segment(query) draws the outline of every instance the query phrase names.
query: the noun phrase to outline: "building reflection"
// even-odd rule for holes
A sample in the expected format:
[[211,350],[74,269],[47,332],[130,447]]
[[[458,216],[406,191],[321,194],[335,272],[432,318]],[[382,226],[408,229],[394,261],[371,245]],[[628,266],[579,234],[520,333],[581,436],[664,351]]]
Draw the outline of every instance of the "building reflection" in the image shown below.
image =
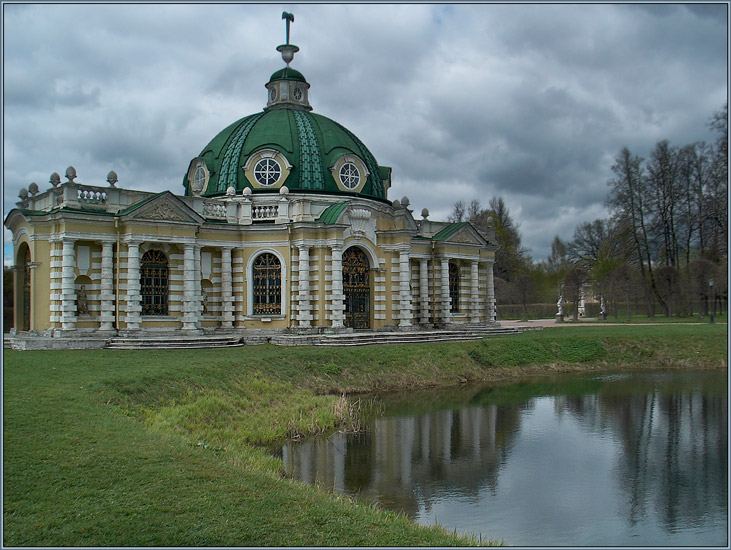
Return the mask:
[[[586,436],[586,445],[591,445],[594,437],[610,441],[615,453],[607,481],[617,489],[622,504],[620,513],[629,527],[646,525],[649,520],[669,533],[692,526],[703,527],[709,517],[726,517],[728,496],[728,418],[726,388],[714,389],[695,381],[667,386],[653,379],[640,388],[635,377],[624,383],[613,381],[595,387],[592,394],[551,396],[554,420],[571,419]],[[535,398],[522,403],[468,405],[463,403],[455,408],[410,416],[383,417],[373,422],[365,432],[353,435],[336,434],[327,439],[315,439],[286,445],[282,451],[286,471],[295,478],[344,494],[356,495],[413,518],[430,511],[435,501],[447,498],[476,499],[498,492],[499,475],[513,453],[521,452],[517,445],[522,425],[534,410]],[[551,423],[541,422],[547,431],[556,429]],[[519,460],[529,464],[525,456]]]
[[504,463],[518,428],[520,411],[518,406],[502,407],[489,405],[478,407],[471,406],[408,417],[386,417],[378,419],[363,433],[352,435],[336,434],[325,440],[317,439],[285,445],[283,455],[286,471],[295,478],[330,489],[339,494],[357,495],[388,509],[399,511],[414,519],[421,508],[429,509],[432,502],[446,492],[468,498],[476,498],[481,488],[496,489],[500,466]]
[[640,524],[652,513],[666,531],[671,532],[690,526],[702,527],[709,517],[717,517],[708,510],[727,510],[728,494],[728,427],[727,397],[725,392],[709,392],[697,387],[655,388],[630,395],[612,392],[576,397],[555,397],[554,404],[556,414],[571,414],[589,431],[611,437],[619,443],[619,451],[613,475],[628,503],[624,513],[629,526]]

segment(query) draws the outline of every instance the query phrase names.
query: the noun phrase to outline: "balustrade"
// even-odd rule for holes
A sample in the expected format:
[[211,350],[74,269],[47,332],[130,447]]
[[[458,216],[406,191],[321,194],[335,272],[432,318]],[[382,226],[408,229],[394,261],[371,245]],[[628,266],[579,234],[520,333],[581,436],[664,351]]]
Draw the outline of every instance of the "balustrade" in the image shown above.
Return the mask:
[[90,204],[106,204],[107,200],[107,194],[106,190],[91,188],[78,188],[77,193],[77,199],[79,203]]
[[257,220],[268,220],[277,218],[279,209],[279,205],[275,204],[273,205],[256,205],[252,207],[252,219]]

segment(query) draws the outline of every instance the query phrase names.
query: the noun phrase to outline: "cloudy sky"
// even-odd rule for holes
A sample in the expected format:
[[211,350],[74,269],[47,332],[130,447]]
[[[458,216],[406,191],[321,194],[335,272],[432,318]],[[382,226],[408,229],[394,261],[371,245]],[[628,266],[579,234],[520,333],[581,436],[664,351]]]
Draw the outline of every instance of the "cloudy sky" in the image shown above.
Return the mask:
[[[95,4],[3,4],[3,159],[4,215],[15,205],[20,188],[35,182],[45,191],[51,173],[75,166],[81,183],[103,185],[110,169],[119,173],[119,187],[179,193],[190,160],[224,127],[243,116],[260,111],[266,103],[265,82],[283,63],[275,48],[284,41],[283,10],[295,13],[290,40],[301,48],[292,65],[307,77],[314,111],[340,122],[360,137],[382,165],[393,167],[391,200],[408,195],[416,217],[425,206],[433,219],[446,219],[454,201],[503,197],[536,261],[546,259],[554,234],[569,240],[577,223],[605,216],[604,203],[613,160],[623,146],[645,157],[659,139],[678,145],[713,140],[707,121],[727,101],[727,5],[543,4],[398,4]],[[6,263],[9,232],[4,230]]]

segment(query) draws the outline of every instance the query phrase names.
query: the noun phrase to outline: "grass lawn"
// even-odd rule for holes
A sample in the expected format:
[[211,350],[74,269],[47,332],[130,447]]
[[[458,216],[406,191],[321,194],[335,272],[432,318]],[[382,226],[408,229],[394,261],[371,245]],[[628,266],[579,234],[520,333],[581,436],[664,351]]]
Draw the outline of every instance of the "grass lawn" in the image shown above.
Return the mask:
[[403,390],[509,378],[544,372],[634,368],[726,367],[726,325],[690,325],[559,328],[469,342],[338,348],[256,346],[213,350],[131,351],[108,350],[3,352],[4,474],[3,544],[8,545],[63,546],[259,546],[282,545],[321,546],[464,545],[474,543],[437,528],[421,528],[407,519],[349,499],[340,498],[281,476],[281,464],[265,448],[292,435],[309,435],[358,423],[357,393],[370,391]]

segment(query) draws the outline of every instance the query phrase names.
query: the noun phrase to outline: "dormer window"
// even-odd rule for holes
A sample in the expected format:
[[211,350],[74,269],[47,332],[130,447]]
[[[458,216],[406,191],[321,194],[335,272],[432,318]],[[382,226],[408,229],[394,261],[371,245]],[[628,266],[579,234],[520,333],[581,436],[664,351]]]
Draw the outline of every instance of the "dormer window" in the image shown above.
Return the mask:
[[340,181],[346,188],[351,190],[356,188],[360,182],[360,174],[356,165],[351,162],[345,162],[341,168],[339,174]]
[[254,170],[254,175],[258,183],[263,186],[268,187],[276,184],[280,177],[282,172],[281,167],[277,161],[272,158],[264,158],[256,163]]

